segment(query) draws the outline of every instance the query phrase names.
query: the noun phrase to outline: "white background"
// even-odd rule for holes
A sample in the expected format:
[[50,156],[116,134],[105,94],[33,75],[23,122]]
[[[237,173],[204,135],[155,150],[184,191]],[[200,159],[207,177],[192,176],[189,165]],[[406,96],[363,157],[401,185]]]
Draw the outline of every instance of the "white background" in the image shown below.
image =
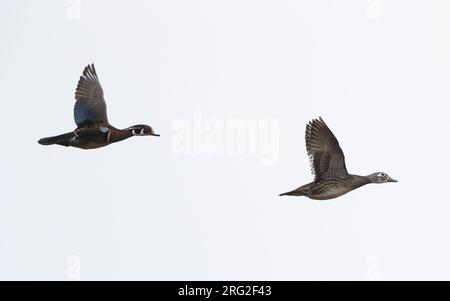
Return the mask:
[[[71,1],[3,1],[0,10],[0,86],[2,107],[0,173],[0,279],[71,279],[69,258],[73,255],[81,262],[76,268],[82,280],[136,279],[147,280],[219,280],[450,279],[448,143],[450,84],[450,3],[446,1],[383,1],[379,0],[327,1],[205,1],[81,1],[79,17]],[[173,121],[180,118],[191,119],[197,109],[207,118],[226,120],[230,118],[280,120],[278,164],[261,165],[256,155],[175,155],[171,146]],[[382,170],[400,181],[396,184],[368,185],[335,200],[319,202],[304,198],[276,196],[312,180],[304,144],[304,126],[310,120],[321,115],[340,141],[350,172],[363,175]],[[56,146],[44,147],[35,142],[40,138],[73,130],[74,89],[83,67],[94,61],[105,93],[110,123],[120,128],[140,123],[150,123],[162,137],[133,138],[101,149],[87,151]]]

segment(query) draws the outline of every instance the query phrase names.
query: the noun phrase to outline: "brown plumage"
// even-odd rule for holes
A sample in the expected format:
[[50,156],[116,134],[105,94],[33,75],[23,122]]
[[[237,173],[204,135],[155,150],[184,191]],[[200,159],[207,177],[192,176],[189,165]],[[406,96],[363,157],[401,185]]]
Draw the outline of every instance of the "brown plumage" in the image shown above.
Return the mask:
[[345,164],[345,158],[342,150],[337,140],[331,131],[320,116],[319,119],[315,119],[307,124],[305,133],[306,147],[308,155],[310,159],[312,172],[315,176],[315,180],[317,181],[338,176],[341,177],[347,177],[348,175]]
[[347,171],[345,163],[345,157],[337,139],[325,123],[321,117],[315,119],[307,124],[305,135],[307,153],[310,159],[312,173],[316,176],[313,182],[302,186],[294,190],[280,195],[306,196],[312,199],[324,200],[338,197],[361,186],[372,183],[398,182],[391,178],[384,172],[379,172],[366,176],[351,175]]

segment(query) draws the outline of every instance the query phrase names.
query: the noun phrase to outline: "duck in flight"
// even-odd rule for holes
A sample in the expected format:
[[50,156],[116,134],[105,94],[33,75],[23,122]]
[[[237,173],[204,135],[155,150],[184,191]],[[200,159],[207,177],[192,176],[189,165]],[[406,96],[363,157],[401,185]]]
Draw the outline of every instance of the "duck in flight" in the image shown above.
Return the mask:
[[70,146],[85,149],[92,149],[106,146],[112,143],[118,142],[133,136],[158,136],[150,126],[141,124],[132,126],[125,129],[118,129],[109,124],[107,116],[106,104],[103,95],[103,91],[98,78],[94,64],[85,67],[83,74],[79,79],[75,94],[75,98],[74,117],[77,127],[74,131],[60,135],[41,139],[37,142],[42,145],[51,145],[55,144],[65,146]]
[[315,180],[292,191],[280,194],[280,196],[288,195],[293,196],[305,196],[317,200],[325,200],[335,198],[362,186],[371,183],[377,183],[398,182],[389,176],[384,172],[378,172],[365,176],[353,175],[348,173],[346,168],[344,155],[338,141],[320,116],[319,119],[315,119],[307,124],[305,136],[307,153],[310,159],[312,173],[315,175]]

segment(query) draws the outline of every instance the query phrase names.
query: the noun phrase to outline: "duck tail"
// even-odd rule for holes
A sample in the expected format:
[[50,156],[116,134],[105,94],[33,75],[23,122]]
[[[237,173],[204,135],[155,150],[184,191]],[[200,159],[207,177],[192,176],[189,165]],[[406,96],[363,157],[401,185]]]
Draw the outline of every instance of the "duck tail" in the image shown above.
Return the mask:
[[44,145],[51,145],[56,144],[64,146],[69,146],[69,143],[70,139],[74,137],[74,133],[72,132],[73,133],[68,133],[56,136],[43,138],[39,140],[38,141],[39,144]]
[[303,192],[300,190],[297,189],[289,192],[287,192],[283,193],[278,196],[281,196],[289,195],[292,196],[305,196],[304,192]]

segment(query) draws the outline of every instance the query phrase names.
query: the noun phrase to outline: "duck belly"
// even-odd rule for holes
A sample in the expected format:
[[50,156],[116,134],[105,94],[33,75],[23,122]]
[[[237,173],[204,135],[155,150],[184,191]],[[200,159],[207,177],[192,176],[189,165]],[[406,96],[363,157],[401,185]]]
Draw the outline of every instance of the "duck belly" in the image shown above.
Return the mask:
[[322,193],[311,195],[308,197],[315,200],[327,200],[336,198],[341,196],[350,191],[341,192],[335,191],[328,191]]
[[317,200],[326,200],[336,198],[341,196],[347,193],[352,190],[348,187],[342,183],[326,183],[313,188],[308,195],[309,198]]
[[99,136],[100,137],[89,137],[89,139],[77,137],[73,138],[71,142],[70,141],[70,146],[83,149],[93,149],[103,147],[107,145],[108,145],[108,143],[103,137]]
[[91,143],[93,142],[79,145],[72,145],[75,147],[83,149],[94,149],[103,147],[109,144],[105,143]]

